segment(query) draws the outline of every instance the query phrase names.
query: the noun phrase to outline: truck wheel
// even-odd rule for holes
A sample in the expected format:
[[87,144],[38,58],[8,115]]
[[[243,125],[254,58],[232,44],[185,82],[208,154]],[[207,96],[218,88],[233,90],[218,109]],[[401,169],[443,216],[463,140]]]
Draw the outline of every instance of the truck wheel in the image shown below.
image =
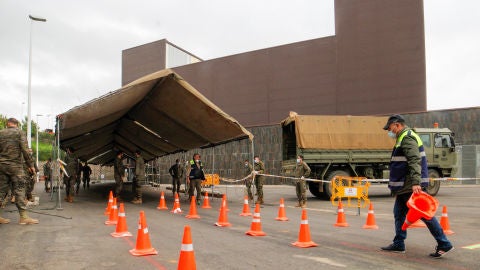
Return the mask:
[[313,182],[309,181],[308,184],[309,189],[310,191],[314,196],[318,198],[322,198],[322,192],[320,192],[320,182]]
[[[427,193],[432,196],[434,196],[438,193],[440,186],[440,181],[430,181],[427,189]],[[428,172],[428,173],[429,178],[439,178],[440,176],[437,170],[433,169],[429,169]]]
[[347,172],[342,170],[335,170],[337,171],[333,171],[328,174],[325,180],[329,181],[322,184],[324,184],[324,190],[323,194],[324,198],[330,200],[330,199],[332,195],[332,180],[333,180],[335,176],[349,176],[351,175]]

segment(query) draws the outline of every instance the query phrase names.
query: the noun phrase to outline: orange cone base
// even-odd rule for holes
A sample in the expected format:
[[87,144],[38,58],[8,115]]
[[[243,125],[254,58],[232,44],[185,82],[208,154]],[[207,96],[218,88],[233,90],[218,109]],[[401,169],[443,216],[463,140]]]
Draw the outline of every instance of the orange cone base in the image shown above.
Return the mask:
[[334,226],[339,227],[348,227],[349,225],[349,224],[345,222],[343,223],[338,223],[334,224]]
[[158,206],[157,209],[160,210],[166,210],[169,209],[165,206],[161,207],[162,206]]
[[231,223],[227,222],[217,222],[213,225],[221,227],[228,227],[232,226]]
[[315,247],[319,245],[313,242],[314,241],[304,242],[297,242],[299,241],[292,243],[292,245],[302,248],[304,248]]
[[135,256],[144,256],[153,255],[157,255],[158,253],[154,248],[150,248],[148,249],[143,249],[139,250],[137,249],[133,249],[129,250],[130,253]]
[[129,237],[133,235],[131,233],[127,231],[128,232],[117,232],[119,233],[115,232],[111,233],[112,236],[117,238],[122,237]]
[[380,228],[376,225],[363,225],[363,227],[361,228],[366,229],[378,229]]
[[198,215],[187,215],[184,217],[191,219],[200,219],[200,216]]
[[456,232],[454,232],[451,230],[445,230],[443,231],[445,235],[451,235],[455,233]]
[[117,221],[113,221],[107,220],[106,222],[105,220],[105,225],[115,225],[119,222]]
[[250,212],[246,213],[241,213],[238,215],[243,216],[252,216],[252,213]]
[[249,230],[251,231],[246,232],[246,235],[255,236],[266,236],[266,233],[262,231],[255,231]]
[[287,221],[290,220],[286,217],[277,217],[276,220],[279,221]]

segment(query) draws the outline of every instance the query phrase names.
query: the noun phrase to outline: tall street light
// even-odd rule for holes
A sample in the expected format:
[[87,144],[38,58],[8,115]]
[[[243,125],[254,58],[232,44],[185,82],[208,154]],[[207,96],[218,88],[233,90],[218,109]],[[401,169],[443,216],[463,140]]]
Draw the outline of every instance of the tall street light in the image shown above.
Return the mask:
[[46,22],[46,19],[29,15],[30,20],[31,19],[30,33],[30,37],[29,58],[29,65],[28,86],[28,96],[27,123],[27,137],[28,147],[31,148],[31,80],[32,58],[32,42],[33,22],[35,21],[42,22]]

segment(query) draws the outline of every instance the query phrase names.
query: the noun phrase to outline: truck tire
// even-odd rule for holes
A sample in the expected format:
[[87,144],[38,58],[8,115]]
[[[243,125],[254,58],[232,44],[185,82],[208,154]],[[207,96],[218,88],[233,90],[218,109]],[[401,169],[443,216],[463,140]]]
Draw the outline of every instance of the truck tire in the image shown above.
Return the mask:
[[351,175],[347,172],[343,170],[336,170],[328,173],[326,179],[328,182],[323,183],[324,187],[323,197],[326,199],[330,200],[330,199],[332,195],[332,185],[331,183],[335,176],[349,176]]
[[[440,181],[430,181],[427,189],[427,193],[432,196],[435,196],[438,192],[440,188]],[[440,176],[440,175],[437,170],[433,169],[428,169],[428,174],[429,178],[439,178]]]
[[320,182],[314,182],[308,181],[308,186],[310,191],[314,196],[318,198],[322,198],[323,193],[321,192],[320,191]]

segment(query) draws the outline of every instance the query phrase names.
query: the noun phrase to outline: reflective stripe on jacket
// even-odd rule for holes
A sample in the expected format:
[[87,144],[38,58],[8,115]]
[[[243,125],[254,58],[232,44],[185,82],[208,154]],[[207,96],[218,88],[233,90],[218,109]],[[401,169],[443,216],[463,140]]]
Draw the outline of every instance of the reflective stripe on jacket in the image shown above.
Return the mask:
[[408,177],[410,177],[409,173],[408,161],[403,149],[401,146],[403,139],[407,136],[413,137],[417,143],[420,156],[421,174],[421,179],[419,179],[419,182],[422,187],[428,187],[429,182],[428,175],[428,167],[427,163],[426,154],[420,137],[415,133],[409,129],[401,133],[397,140],[392,152],[391,160],[390,165],[390,171],[389,188],[394,192],[399,191],[403,188]]

